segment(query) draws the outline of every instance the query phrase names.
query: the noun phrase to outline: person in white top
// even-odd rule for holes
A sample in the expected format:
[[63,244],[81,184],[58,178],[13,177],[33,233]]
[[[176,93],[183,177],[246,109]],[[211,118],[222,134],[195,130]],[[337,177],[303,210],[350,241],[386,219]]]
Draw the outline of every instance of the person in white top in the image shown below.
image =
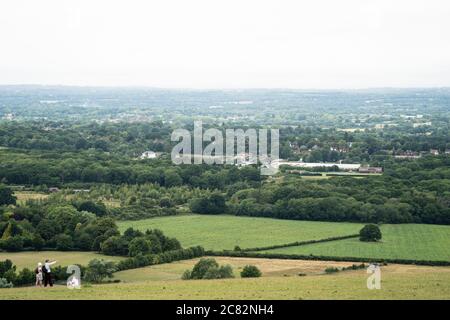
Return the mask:
[[43,269],[44,275],[44,287],[47,287],[47,285],[53,286],[53,281],[51,271],[51,267],[49,267],[57,262],[58,261],[53,261],[51,262],[47,259],[45,262]]
[[36,277],[36,281],[35,285],[40,287],[42,286],[43,276],[42,264],[43,263],[39,262],[37,268],[35,270]]

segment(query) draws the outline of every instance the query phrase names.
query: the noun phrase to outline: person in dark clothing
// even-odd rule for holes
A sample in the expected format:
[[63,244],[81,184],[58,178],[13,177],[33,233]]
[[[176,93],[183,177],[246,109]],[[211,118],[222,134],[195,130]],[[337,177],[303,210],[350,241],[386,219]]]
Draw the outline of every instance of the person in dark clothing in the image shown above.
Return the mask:
[[45,262],[45,263],[42,268],[44,276],[44,287],[47,287],[47,285],[50,285],[50,287],[53,287],[53,281],[52,277],[51,268],[50,266],[56,263],[56,261],[51,262],[50,263],[48,259]]

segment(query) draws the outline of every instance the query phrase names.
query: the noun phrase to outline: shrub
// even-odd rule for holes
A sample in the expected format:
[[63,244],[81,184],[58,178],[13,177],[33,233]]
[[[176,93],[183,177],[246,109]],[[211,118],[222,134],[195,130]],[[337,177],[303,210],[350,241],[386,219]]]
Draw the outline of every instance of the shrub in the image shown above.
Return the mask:
[[4,278],[0,278],[0,288],[12,288],[13,286],[14,285],[10,282],[8,282],[8,280]]
[[90,282],[96,283],[100,283],[106,278],[112,278],[113,274],[116,270],[113,262],[102,260],[104,259],[94,259],[89,262],[85,275],[85,279]]
[[325,273],[329,274],[339,272],[339,269],[335,267],[328,267],[325,269]]
[[191,270],[185,270],[183,274],[182,273],[182,278],[183,280],[187,280],[191,279]]
[[25,268],[20,271],[15,280],[14,285],[20,286],[25,285],[29,285],[34,283],[35,281],[35,273],[31,270],[27,268]]
[[202,258],[196,263],[191,271],[187,270],[183,273],[182,278],[183,280],[194,279],[219,279],[230,278],[234,277],[232,267],[229,265],[219,266],[215,259],[211,258]]
[[130,242],[128,246],[129,255],[133,257],[138,255],[141,254],[146,255],[144,254],[149,254],[151,251],[152,245],[151,247],[151,242],[143,237],[139,237],[132,240]]
[[17,236],[15,237],[11,237],[5,240],[0,240],[0,248],[5,250],[14,252],[15,251],[19,251],[23,249],[23,245],[24,243],[21,237]]
[[209,268],[218,268],[219,266],[215,259],[211,258],[202,258],[195,264],[192,270],[191,277],[193,279],[202,279],[205,275]]
[[246,265],[243,269],[241,273],[241,277],[244,278],[256,277],[260,277],[261,276],[261,272],[256,266],[252,265]]
[[7,259],[3,261],[0,261],[0,278],[4,278],[4,274],[8,271],[12,269],[15,271],[15,267],[12,262],[11,260]]
[[377,225],[373,224],[368,224],[363,227],[360,231],[360,241],[371,242],[375,242],[381,240],[382,236],[380,229]]

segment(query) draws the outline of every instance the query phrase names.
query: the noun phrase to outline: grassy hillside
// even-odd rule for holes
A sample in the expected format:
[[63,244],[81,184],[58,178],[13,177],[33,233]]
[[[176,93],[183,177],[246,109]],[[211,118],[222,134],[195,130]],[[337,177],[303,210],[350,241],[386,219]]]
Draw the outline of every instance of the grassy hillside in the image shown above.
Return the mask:
[[36,267],[38,262],[43,262],[47,259],[52,260],[57,260],[57,265],[66,266],[72,264],[76,264],[87,265],[90,260],[97,258],[102,258],[111,261],[117,261],[124,258],[103,255],[92,252],[73,252],[47,251],[31,252],[0,252],[0,261],[7,259],[9,259],[16,265],[18,270],[26,267],[32,269]]
[[232,249],[237,245],[242,248],[267,246],[314,239],[321,239],[330,237],[348,235],[358,233],[362,226],[361,224],[349,223],[298,221],[264,218],[240,217],[225,215],[184,215],[149,219],[136,221],[126,221],[117,223],[122,233],[128,226],[142,230],[158,228],[171,237],[175,237],[180,240],[183,246],[201,245],[208,249],[220,250],[225,249]]
[[402,224],[400,225],[384,225],[381,227],[383,238],[381,242],[375,243],[361,242],[357,238],[293,247],[289,247],[270,250],[265,252],[272,253],[276,253],[291,254],[337,256],[375,258],[394,258],[407,259],[430,260],[441,260],[450,261],[450,226],[446,226],[415,224]]
[[[450,299],[450,268],[389,265],[382,268],[382,286],[380,290],[367,290],[366,283],[368,275],[365,270],[347,271],[329,275],[285,276],[268,276],[254,279],[194,280],[189,281],[181,280],[153,280],[124,283],[84,286],[79,290],[69,290],[64,286],[58,286],[45,290],[45,296],[42,289],[31,287],[7,289],[0,289],[0,299],[148,299]],[[139,273],[141,269],[136,269],[135,273]]]

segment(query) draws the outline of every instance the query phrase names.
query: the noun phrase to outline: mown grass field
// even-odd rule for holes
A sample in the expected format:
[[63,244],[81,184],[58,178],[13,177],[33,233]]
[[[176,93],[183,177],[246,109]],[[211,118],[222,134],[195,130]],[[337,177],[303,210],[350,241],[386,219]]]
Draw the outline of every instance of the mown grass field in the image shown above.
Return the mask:
[[143,220],[118,222],[121,232],[131,227],[144,231],[148,229],[161,229],[166,235],[177,238],[184,247],[200,245],[207,249],[221,250],[226,249],[232,249],[237,245],[243,248],[261,247],[307,240],[320,239],[331,237],[357,234],[363,225],[354,223],[341,223],[285,220],[265,218],[241,217],[226,215],[189,215],[154,218]]
[[42,200],[48,198],[49,195],[47,194],[30,191],[17,191],[13,193],[15,194],[13,195],[17,197],[17,201],[19,204],[23,204],[27,202],[25,201],[32,200]]
[[[63,286],[45,289],[45,294],[41,294],[44,289],[30,287],[6,289],[0,289],[0,299],[48,299],[52,300],[63,299],[450,299],[450,267],[427,267],[400,265],[389,265],[382,267],[381,272],[382,281],[380,290],[368,290],[366,284],[368,275],[365,270],[344,271],[329,275],[285,276],[264,276],[260,278],[244,279],[239,278],[219,280],[161,280],[153,279],[124,283],[118,283],[98,285],[82,285],[81,290],[70,290]],[[134,272],[141,273],[142,269],[135,269]],[[166,266],[170,269],[173,266],[161,265]]]
[[93,252],[82,252],[72,251],[68,252],[54,251],[28,251],[26,252],[0,252],[0,261],[10,259],[16,266],[18,270],[20,270],[26,267],[30,269],[34,269],[39,261],[43,263],[45,259],[54,260],[58,260],[56,265],[66,266],[73,264],[87,265],[89,261],[96,258],[99,259],[103,259],[111,261],[117,261],[124,258],[104,255]]
[[450,226],[415,224],[402,224],[398,225],[384,225],[381,227],[383,238],[380,242],[376,243],[361,242],[357,238],[327,242],[269,250],[264,252],[271,253],[296,254],[309,255],[340,256],[349,257],[405,259],[430,260],[437,260],[450,261]]
[[[212,257],[221,265],[230,265],[233,269],[234,277],[240,277],[240,273],[245,265],[256,265],[261,271],[263,277],[272,276],[298,276],[300,273],[308,275],[312,275],[323,274],[326,267],[347,267],[352,265],[352,262],[316,261],[295,260],[283,259],[271,259],[232,257]],[[183,272],[188,269],[192,269],[194,265],[200,258],[180,261],[167,264],[156,265],[137,269],[127,270],[115,273],[115,279],[119,279],[126,283],[153,280],[153,281],[166,280],[179,280]]]

